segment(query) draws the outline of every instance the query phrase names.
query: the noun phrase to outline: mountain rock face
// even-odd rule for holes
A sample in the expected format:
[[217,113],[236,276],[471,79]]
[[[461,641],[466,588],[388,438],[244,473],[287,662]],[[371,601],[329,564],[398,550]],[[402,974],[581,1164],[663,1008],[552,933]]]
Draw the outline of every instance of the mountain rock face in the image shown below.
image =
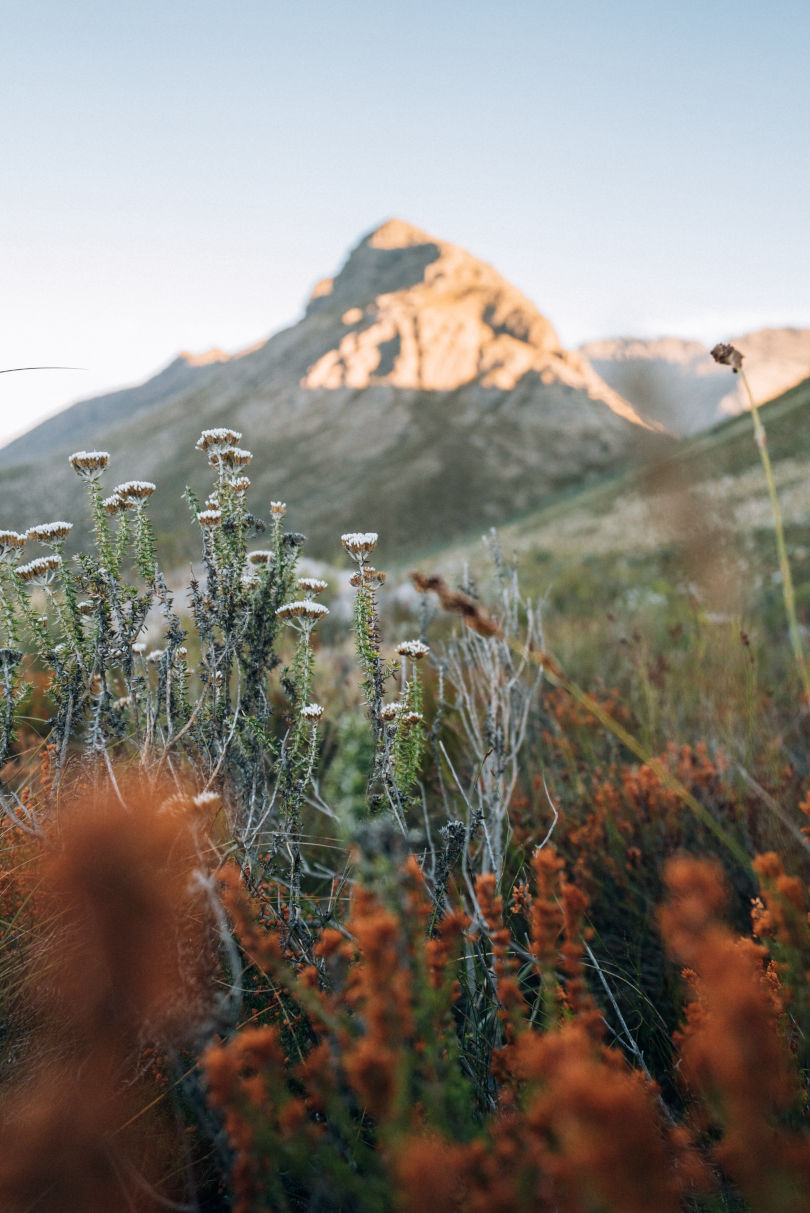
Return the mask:
[[[648,421],[658,423],[678,437],[697,433],[747,409],[748,401],[742,382],[712,360],[708,348],[697,342],[671,338],[651,340],[621,338],[584,344],[580,351],[602,378],[616,391],[632,403]],[[810,329],[762,329],[730,340],[745,356],[745,370],[757,403],[763,403],[810,376]]]
[[664,441],[622,396],[606,384],[581,354],[563,351],[553,327],[535,307],[489,266],[399,220],[391,220],[361,241],[338,274],[316,286],[301,322],[233,358],[216,351],[198,358],[183,355],[145,385],[74,405],[0,451],[0,525],[21,528],[57,515],[81,521],[83,488],[67,465],[67,454],[80,447],[102,447],[113,454],[106,484],[137,476],[158,483],[151,505],[157,531],[185,557],[182,491],[187,482],[204,495],[209,478],[204,459],[193,447],[202,427],[234,425],[253,452],[251,506],[262,517],[271,498],[288,500],[290,525],[309,534],[311,555],[336,556],[341,531],[378,529],[390,558],[526,511],[553,492],[628,461],[642,441]]

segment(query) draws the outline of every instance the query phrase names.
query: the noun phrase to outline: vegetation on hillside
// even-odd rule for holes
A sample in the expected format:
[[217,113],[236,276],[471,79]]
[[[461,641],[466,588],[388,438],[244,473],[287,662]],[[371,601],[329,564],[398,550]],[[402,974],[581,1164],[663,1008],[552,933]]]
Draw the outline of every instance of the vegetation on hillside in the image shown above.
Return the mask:
[[[10,1212],[120,1209],[412,1211],[431,1206],[465,1211],[801,1213],[810,1176],[810,970],[808,706],[786,634],[780,594],[714,620],[697,593],[672,595],[680,570],[650,586],[643,562],[619,594],[607,560],[570,577],[542,613],[493,535],[488,538],[489,580],[420,574],[418,618],[384,611],[386,574],[373,565],[376,532],[342,535],[354,606],[350,623],[329,618],[330,586],[298,569],[303,536],[289,529],[281,500],[254,514],[240,433],[206,430],[197,444],[215,479],[207,501],[187,495],[204,569],[182,604],[171,596],[157,558],[145,480],[105,488],[106,452],[77,451],[70,462],[86,484],[94,545],[68,560],[69,522],[0,533],[0,760],[2,764],[2,1041],[0,1203]],[[692,572],[706,586],[722,552]],[[773,541],[749,558],[774,568]],[[530,584],[542,582],[542,560],[528,570]]]

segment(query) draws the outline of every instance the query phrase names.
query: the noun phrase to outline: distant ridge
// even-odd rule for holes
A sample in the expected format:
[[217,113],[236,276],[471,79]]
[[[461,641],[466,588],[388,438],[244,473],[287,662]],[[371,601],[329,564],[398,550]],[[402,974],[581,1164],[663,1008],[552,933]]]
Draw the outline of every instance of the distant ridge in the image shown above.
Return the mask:
[[300,322],[234,357],[217,350],[198,356],[183,354],[145,384],[74,405],[0,450],[1,525],[24,526],[47,514],[81,517],[82,487],[67,467],[67,454],[80,447],[102,446],[113,454],[110,483],[133,475],[156,481],[160,489],[151,502],[158,529],[176,537],[181,491],[188,481],[203,491],[207,468],[193,444],[202,427],[226,422],[239,428],[256,457],[250,469],[257,514],[271,498],[287,497],[294,525],[309,534],[313,553],[333,551],[340,530],[375,528],[402,553],[531,508],[551,493],[630,460],[652,429],[635,408],[602,380],[582,354],[564,350],[550,321],[491,266],[397,218],[378,226],[359,242],[337,274],[316,286]]

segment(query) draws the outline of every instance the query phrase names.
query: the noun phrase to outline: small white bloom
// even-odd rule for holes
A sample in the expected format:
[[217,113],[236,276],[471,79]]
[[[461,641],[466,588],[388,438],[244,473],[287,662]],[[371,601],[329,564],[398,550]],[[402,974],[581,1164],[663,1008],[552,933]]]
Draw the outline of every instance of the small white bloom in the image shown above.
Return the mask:
[[247,554],[247,559],[250,564],[255,566],[268,565],[274,562],[274,552],[264,549],[258,549]]
[[271,501],[270,506],[270,511],[273,518],[278,519],[286,515],[287,511],[286,503],[279,501]]
[[131,645],[131,649],[134,655],[139,655],[143,654],[146,650],[146,644],[141,642],[136,642]]
[[322,705],[312,702],[301,707],[300,714],[302,718],[310,721],[317,722],[323,716],[324,710]]
[[414,660],[419,660],[425,657],[429,652],[429,647],[421,641],[417,639],[413,640],[404,641],[397,645],[396,652],[401,656],[407,656]]
[[48,544],[59,541],[67,537],[73,528],[73,524],[61,520],[39,525],[29,528],[26,535],[27,539]]
[[202,527],[212,527],[220,523],[222,518],[221,510],[218,508],[210,508],[197,513],[197,520]]
[[15,531],[9,530],[0,530],[0,560],[6,561],[24,547],[26,542],[26,536]]
[[210,429],[203,430],[201,435],[196,444],[196,448],[204,452],[211,447],[215,447],[236,444],[242,439],[242,433],[226,427],[217,427]]
[[80,450],[69,456],[69,462],[75,472],[84,478],[92,480],[97,479],[109,464],[110,456],[108,452],[95,450],[91,451]]
[[293,601],[282,605],[275,613],[282,618],[303,618],[309,620],[317,620],[323,618],[329,613],[329,609],[320,603],[308,599]]
[[112,494],[118,496],[125,501],[141,501],[152,495],[156,490],[156,486],[154,483],[140,480],[132,480],[123,483],[115,487]]
[[56,571],[63,564],[60,556],[54,554],[41,557],[17,568],[17,573],[24,582],[31,582],[41,585],[47,585],[52,581]]
[[394,701],[382,706],[380,714],[383,720],[388,721],[394,721],[401,711],[403,707],[402,703],[398,701]]
[[160,662],[164,655],[165,650],[161,649],[154,649],[147,655],[147,661],[156,664]]
[[341,535],[341,543],[352,558],[357,558],[361,560],[373,550],[378,541],[378,533],[374,532],[361,533],[353,532]]
[[298,587],[306,593],[316,595],[321,593],[327,588],[328,584],[325,580],[314,577],[302,577],[297,580]]

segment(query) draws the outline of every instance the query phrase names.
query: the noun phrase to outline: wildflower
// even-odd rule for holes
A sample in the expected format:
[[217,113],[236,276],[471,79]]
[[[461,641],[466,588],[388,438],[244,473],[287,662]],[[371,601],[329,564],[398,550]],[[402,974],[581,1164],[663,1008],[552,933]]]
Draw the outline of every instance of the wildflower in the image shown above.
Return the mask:
[[153,649],[147,656],[146,660],[155,664],[159,663],[164,656],[165,650],[161,649]]
[[112,516],[128,508],[133,503],[125,499],[117,492],[113,492],[111,495],[102,500],[102,507],[108,516]]
[[55,554],[38,558],[24,565],[18,567],[17,573],[24,582],[29,582],[41,585],[47,585],[52,581],[55,573],[62,563],[61,557]]
[[221,510],[217,508],[210,508],[197,513],[197,520],[202,527],[212,527],[220,523],[222,518]]
[[253,459],[252,452],[233,446],[213,450],[209,456],[209,464],[213,467],[227,467],[232,469],[246,466]]
[[258,549],[247,554],[247,559],[250,564],[255,566],[264,565],[268,565],[272,563],[275,555],[272,551],[264,549]]
[[328,584],[325,580],[314,577],[303,577],[298,579],[297,584],[299,588],[306,593],[317,595],[321,593],[327,588]]
[[735,374],[742,368],[743,354],[730,344],[720,343],[715,346],[711,351],[711,355],[715,361],[721,364],[730,366]]
[[245,493],[250,486],[250,479],[246,476],[242,475],[231,479],[228,483],[230,488],[235,492],[239,494]]
[[414,711],[410,711],[400,715],[400,724],[406,727],[412,727],[422,722],[423,718],[421,713]]
[[300,714],[303,719],[316,722],[322,717],[324,710],[322,706],[316,703],[309,703],[301,707]]
[[90,451],[80,450],[69,456],[69,462],[75,472],[80,476],[89,480],[96,480],[109,465],[110,457],[109,453],[104,451]]
[[314,621],[323,618],[329,613],[329,609],[321,604],[308,599],[294,601],[281,605],[275,614],[284,619],[301,618]]
[[205,452],[211,447],[216,447],[236,444],[242,439],[242,433],[226,427],[218,427],[204,430],[195,445],[198,450]]
[[182,660],[183,660],[187,657],[188,651],[186,646],[179,646],[176,651],[177,657]]
[[287,512],[287,508],[286,503],[279,501],[271,501],[270,508],[271,516],[275,519],[279,519],[285,516]]
[[136,642],[131,645],[131,649],[134,655],[139,655],[143,654],[146,650],[146,645],[141,642]]
[[82,600],[77,603],[77,613],[84,617],[88,617],[92,615],[93,611],[92,603],[86,600]]
[[65,521],[55,521],[50,523],[42,524],[29,528],[26,535],[27,539],[40,542],[44,544],[50,544],[65,539],[73,528],[73,524]]
[[0,560],[4,561],[8,559],[16,552],[23,548],[26,542],[26,536],[17,532],[9,530],[0,530]]
[[156,490],[156,486],[154,483],[140,480],[131,480],[117,486],[113,492],[124,500],[124,502],[134,501],[139,502],[151,496]]
[[354,532],[341,535],[341,542],[349,555],[361,563],[364,559],[374,548],[378,541],[378,534],[374,532],[363,533]]
[[418,639],[414,640],[403,641],[397,646],[396,651],[400,656],[407,656],[414,660],[419,660],[426,656],[429,652],[429,647]]
[[382,719],[386,721],[394,721],[404,706],[400,701],[394,701],[383,705],[380,714]]

